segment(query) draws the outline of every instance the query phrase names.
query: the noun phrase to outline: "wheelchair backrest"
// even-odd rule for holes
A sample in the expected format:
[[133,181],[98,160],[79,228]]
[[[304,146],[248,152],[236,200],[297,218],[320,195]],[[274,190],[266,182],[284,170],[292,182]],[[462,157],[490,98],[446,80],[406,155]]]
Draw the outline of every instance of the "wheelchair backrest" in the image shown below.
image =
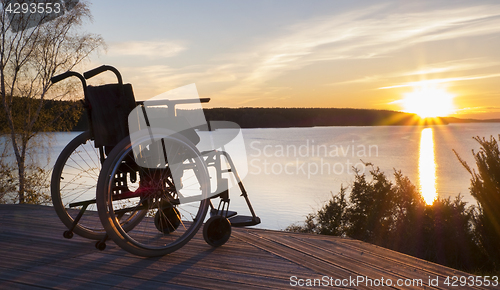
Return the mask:
[[128,129],[127,122],[129,113],[136,107],[132,86],[131,84],[107,84],[99,86],[87,86],[87,97],[90,107],[91,124],[95,140],[95,147],[106,146],[114,146],[123,139],[128,136]]

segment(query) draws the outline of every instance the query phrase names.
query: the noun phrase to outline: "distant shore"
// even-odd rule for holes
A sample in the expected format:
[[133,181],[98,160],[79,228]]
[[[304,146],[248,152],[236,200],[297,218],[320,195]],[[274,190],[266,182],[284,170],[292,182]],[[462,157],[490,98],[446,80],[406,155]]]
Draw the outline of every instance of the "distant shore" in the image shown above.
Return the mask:
[[[276,128],[299,127],[332,126],[411,126],[434,125],[446,125],[452,123],[477,123],[500,122],[500,119],[481,120],[473,119],[462,119],[453,117],[421,118],[415,114],[386,110],[363,109],[341,108],[249,108],[214,108],[204,109],[204,113],[207,121],[217,120],[218,121],[229,121],[237,123],[242,128]],[[72,131],[81,131],[88,128],[88,122],[84,113]],[[178,110],[178,115],[190,113],[187,111]]]
[[[433,125],[446,125],[452,123],[481,123],[500,122],[500,119],[481,120],[473,119],[464,119],[452,117],[422,118],[415,114],[388,110],[342,108],[272,108],[245,107],[241,108],[203,108],[207,121],[229,121],[237,123],[242,128],[277,128],[300,127],[333,126],[410,126]],[[71,131],[83,131],[89,127],[86,113],[84,113],[81,102],[77,101],[47,101],[44,108],[54,114],[63,114],[72,118],[77,122]],[[197,111],[177,109],[177,115],[184,115],[188,120],[190,115]],[[0,121],[6,118],[0,113]]]
[[423,119],[414,114],[385,110],[362,109],[342,108],[239,108],[235,109],[229,108],[214,108],[205,110],[205,115],[208,120],[222,120],[231,121],[239,124],[243,128],[272,128],[295,127],[336,126],[378,126],[401,125],[428,125],[449,124],[443,118]]
[[[477,119],[465,119],[453,117],[421,118],[416,114],[387,110],[343,108],[272,108],[245,107],[241,108],[204,108],[203,110],[207,121],[229,121],[237,123],[242,128],[277,128],[300,127],[333,126],[411,126],[444,125],[455,123],[498,123],[500,119],[481,120]],[[63,118],[70,118],[76,121],[71,131],[83,131],[90,127],[80,101],[51,101],[44,103],[44,109],[51,114],[58,115]],[[189,119],[189,115],[195,111],[178,109],[177,113]],[[5,112],[0,112],[0,124],[7,125]]]

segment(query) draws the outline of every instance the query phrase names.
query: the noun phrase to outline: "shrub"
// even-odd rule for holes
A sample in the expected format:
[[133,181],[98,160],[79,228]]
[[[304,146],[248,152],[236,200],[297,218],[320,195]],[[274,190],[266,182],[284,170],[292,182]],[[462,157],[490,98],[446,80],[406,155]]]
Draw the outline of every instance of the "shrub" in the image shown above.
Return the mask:
[[497,268],[500,268],[500,253],[497,248],[500,243],[500,151],[497,141],[492,135],[488,141],[486,138],[473,137],[481,146],[478,152],[472,151],[477,167],[477,171],[473,169],[455,152],[456,155],[462,164],[471,175],[471,182],[470,193],[477,201],[479,205],[479,213],[476,228],[476,235],[483,251],[488,257],[490,263],[495,264]]
[[447,199],[438,199],[431,205],[426,205],[417,188],[399,171],[394,172],[395,181],[391,182],[379,168],[375,168],[370,171],[371,179],[367,179],[365,175],[355,171],[355,180],[350,187],[350,192],[347,199],[347,188],[342,187],[339,194],[335,195],[319,210],[314,214],[308,215],[304,224],[295,224],[287,228],[288,231],[306,232],[350,237],[449,266],[466,270],[477,270],[484,257],[476,241],[475,231],[476,212],[474,207],[468,207],[459,195],[455,200]]

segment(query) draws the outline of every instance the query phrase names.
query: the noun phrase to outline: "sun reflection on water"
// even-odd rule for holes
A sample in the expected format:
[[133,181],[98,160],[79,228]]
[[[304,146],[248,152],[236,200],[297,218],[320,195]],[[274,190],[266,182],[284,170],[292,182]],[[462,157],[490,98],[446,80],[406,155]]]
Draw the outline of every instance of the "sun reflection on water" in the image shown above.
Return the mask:
[[432,204],[437,197],[436,182],[436,167],[434,150],[433,129],[431,128],[424,128],[421,133],[419,156],[419,179],[420,191],[424,199],[427,204]]

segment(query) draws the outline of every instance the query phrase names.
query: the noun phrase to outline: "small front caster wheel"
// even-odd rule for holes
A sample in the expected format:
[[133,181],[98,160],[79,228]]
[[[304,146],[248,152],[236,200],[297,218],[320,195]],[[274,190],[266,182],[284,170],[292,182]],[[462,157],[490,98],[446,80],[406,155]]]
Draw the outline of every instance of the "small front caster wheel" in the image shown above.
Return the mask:
[[157,211],[154,218],[155,227],[161,232],[165,234],[169,234],[175,231],[179,226],[181,222],[179,212],[176,208],[172,207],[168,207]]
[[68,230],[66,231],[64,231],[63,236],[63,237],[67,239],[71,239],[73,236],[73,232]]
[[203,236],[206,242],[213,247],[217,247],[221,246],[227,242],[231,234],[231,225],[230,221],[226,218],[218,215],[219,216],[213,216],[207,220],[204,226],[203,231]]
[[106,247],[106,243],[102,241],[97,241],[99,242],[96,242],[95,246],[99,251],[103,251]]

